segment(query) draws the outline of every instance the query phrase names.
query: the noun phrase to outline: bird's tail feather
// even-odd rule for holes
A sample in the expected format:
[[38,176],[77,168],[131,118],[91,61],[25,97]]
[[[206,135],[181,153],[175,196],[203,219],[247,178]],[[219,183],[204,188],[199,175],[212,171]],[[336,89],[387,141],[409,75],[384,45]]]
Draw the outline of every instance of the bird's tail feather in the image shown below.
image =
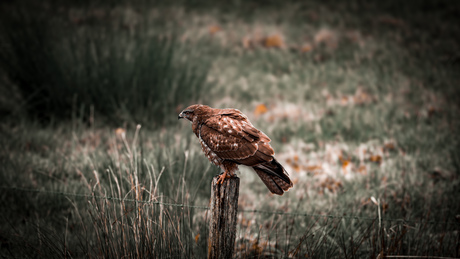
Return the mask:
[[293,185],[292,181],[289,178],[287,173],[283,167],[274,158],[272,161],[256,165],[253,168],[258,175],[270,191],[275,194],[282,195],[284,192],[289,190]]

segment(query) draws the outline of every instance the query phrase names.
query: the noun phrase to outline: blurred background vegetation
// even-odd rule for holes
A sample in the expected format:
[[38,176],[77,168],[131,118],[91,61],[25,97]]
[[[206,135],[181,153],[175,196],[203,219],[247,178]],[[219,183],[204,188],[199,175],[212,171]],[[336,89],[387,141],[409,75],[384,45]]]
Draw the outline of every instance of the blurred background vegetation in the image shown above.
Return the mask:
[[[232,107],[242,110],[257,127],[271,137],[277,159],[285,166],[294,182],[294,189],[280,197],[273,197],[252,171],[242,167],[236,251],[238,258],[281,257],[304,258],[330,258],[381,257],[391,255],[460,257],[460,179],[459,128],[460,4],[452,1],[312,1],[213,1],[82,1],[68,2],[48,1],[5,1],[0,4],[0,202],[1,209],[0,240],[2,257],[112,257],[188,257],[202,258],[207,252],[207,209],[211,178],[220,171],[209,164],[188,124],[176,119],[179,112],[190,104],[203,103],[217,108]],[[192,207],[179,207],[170,204],[186,204]]]

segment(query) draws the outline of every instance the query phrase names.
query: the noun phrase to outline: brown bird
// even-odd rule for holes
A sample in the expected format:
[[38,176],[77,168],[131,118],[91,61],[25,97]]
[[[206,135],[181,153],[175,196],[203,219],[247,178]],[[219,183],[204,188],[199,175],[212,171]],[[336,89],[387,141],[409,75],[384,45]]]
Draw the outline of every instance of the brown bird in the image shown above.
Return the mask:
[[280,195],[289,190],[293,185],[286,171],[283,167],[274,157],[274,151],[270,144],[270,138],[262,132],[254,127],[245,115],[236,109],[215,109],[205,105],[196,104],[188,107],[179,114],[179,119],[184,118],[188,120],[192,123],[192,130],[199,139],[204,153],[211,162],[222,169],[223,173],[219,177],[217,183],[222,184],[226,178],[236,177],[235,173],[238,169],[238,165],[244,165],[252,167],[264,183],[272,193]]

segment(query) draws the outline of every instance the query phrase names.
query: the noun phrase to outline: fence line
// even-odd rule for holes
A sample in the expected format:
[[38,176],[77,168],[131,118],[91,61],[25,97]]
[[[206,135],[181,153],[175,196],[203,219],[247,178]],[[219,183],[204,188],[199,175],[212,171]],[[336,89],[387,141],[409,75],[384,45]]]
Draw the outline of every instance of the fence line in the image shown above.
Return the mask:
[[[207,206],[200,206],[176,203],[169,203],[154,201],[149,201],[123,198],[123,199],[114,197],[89,194],[85,194],[62,192],[27,188],[19,187],[0,186],[1,189],[6,189],[26,192],[43,193],[64,196],[68,196],[84,198],[93,198],[101,200],[117,201],[141,203],[148,205],[161,205],[177,207],[183,207],[197,209],[209,210],[211,208]],[[321,214],[315,214],[303,212],[293,212],[275,211],[253,210],[238,210],[238,212],[249,213],[253,213],[277,215],[296,216],[337,219],[352,219],[370,221],[379,221],[378,217],[374,218],[368,217],[339,215]],[[454,221],[419,221],[407,219],[381,218],[380,221],[420,224],[424,223],[427,224],[435,224],[460,225],[460,224]]]

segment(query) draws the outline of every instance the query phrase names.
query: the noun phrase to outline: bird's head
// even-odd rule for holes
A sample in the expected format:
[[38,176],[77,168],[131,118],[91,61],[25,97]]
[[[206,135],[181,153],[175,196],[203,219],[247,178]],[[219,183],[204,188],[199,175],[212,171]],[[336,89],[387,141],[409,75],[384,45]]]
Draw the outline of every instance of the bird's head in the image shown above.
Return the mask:
[[211,108],[208,106],[199,104],[195,104],[190,106],[185,109],[179,114],[178,119],[182,119],[183,118],[188,120],[192,122],[195,117],[200,115],[204,114],[205,111]]

